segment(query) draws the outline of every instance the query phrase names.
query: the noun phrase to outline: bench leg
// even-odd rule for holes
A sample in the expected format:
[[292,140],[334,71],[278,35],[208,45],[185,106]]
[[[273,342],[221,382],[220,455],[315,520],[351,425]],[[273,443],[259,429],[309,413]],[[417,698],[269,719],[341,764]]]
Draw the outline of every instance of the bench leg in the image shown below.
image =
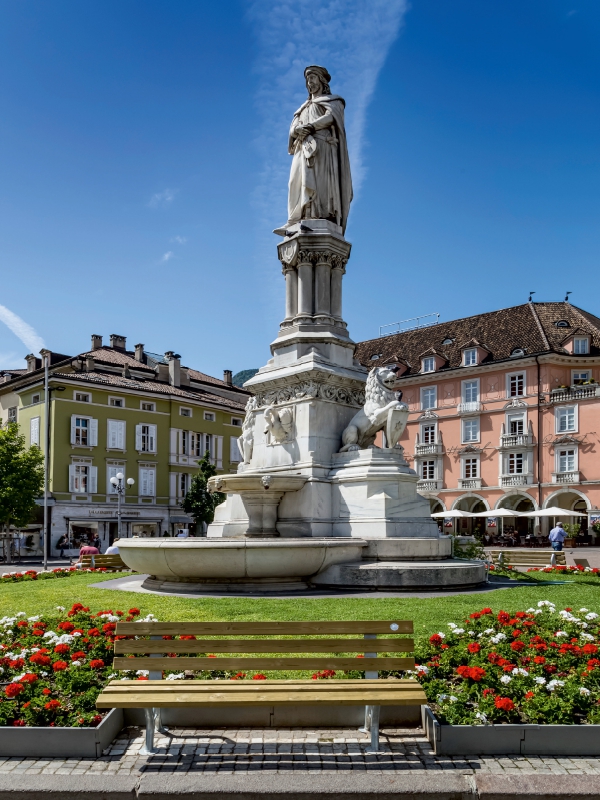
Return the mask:
[[380,706],[371,706],[371,749],[376,752],[379,750],[379,728]]
[[371,726],[372,712],[373,706],[366,705],[365,708],[365,719],[363,727],[359,728],[359,732],[367,733],[371,730]]
[[156,730],[160,733],[165,734],[169,734],[169,729],[164,726],[162,722],[162,708],[153,708],[155,723]]
[[143,755],[149,755],[157,753],[158,751],[154,746],[155,722],[154,709],[150,708],[144,708],[146,722],[145,737],[145,743],[139,752]]

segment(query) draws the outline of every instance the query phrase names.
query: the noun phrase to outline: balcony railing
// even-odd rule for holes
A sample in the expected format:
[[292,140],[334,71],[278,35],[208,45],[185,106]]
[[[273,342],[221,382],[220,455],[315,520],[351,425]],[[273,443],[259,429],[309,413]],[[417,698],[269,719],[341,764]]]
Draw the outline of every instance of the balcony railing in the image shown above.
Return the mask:
[[600,386],[596,385],[589,385],[587,386],[573,386],[563,389],[557,389],[550,392],[550,403],[559,403],[577,400],[582,400],[600,396]]
[[424,479],[418,481],[417,486],[417,492],[435,492],[440,490],[443,485],[443,481],[435,480]]
[[468,414],[479,413],[482,409],[482,405],[480,401],[472,401],[470,402],[465,402],[458,404],[458,409],[457,407],[458,414]]
[[500,486],[503,488],[507,488],[527,485],[532,483],[533,475],[525,473],[523,474],[516,474],[500,475]]
[[416,444],[414,456],[442,455],[443,451],[443,443],[430,443],[426,444]]
[[480,478],[461,478],[458,482],[458,488],[465,490],[481,489],[482,483]]
[[567,472],[552,473],[552,482],[558,484],[578,484],[580,481],[580,475],[579,471],[571,471]]
[[504,448],[527,447],[533,446],[533,434],[527,433],[522,433],[520,434],[502,434],[500,438],[500,447]]

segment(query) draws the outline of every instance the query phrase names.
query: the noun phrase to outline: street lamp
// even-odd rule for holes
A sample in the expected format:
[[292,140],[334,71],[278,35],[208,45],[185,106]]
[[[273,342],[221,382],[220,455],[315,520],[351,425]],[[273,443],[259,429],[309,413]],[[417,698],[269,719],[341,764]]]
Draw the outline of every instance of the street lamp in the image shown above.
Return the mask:
[[124,486],[124,477],[123,473],[119,472],[114,476],[110,478],[110,482],[114,486],[118,496],[118,509],[117,513],[118,519],[118,539],[121,539],[121,509],[122,499],[127,487],[133,487],[135,482],[133,478],[128,478],[126,482],[127,486]]
[[44,362],[44,404],[45,426],[44,467],[43,530],[41,539],[43,555],[43,562],[44,570],[47,570],[48,560],[48,552],[50,549],[50,541],[51,537],[50,532],[48,506],[49,475],[50,461],[50,423],[51,401],[51,393],[54,391],[64,392],[66,387],[62,386],[50,387],[49,380],[50,351],[43,350],[39,352],[43,356]]

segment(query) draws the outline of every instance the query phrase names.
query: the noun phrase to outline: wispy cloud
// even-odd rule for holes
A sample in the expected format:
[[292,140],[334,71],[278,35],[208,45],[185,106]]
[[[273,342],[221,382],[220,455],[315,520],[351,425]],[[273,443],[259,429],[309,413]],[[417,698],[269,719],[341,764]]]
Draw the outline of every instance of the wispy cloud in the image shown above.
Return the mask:
[[185,244],[187,241],[187,237],[179,236],[174,236],[176,237],[172,237],[170,241],[181,245]]
[[164,253],[161,259],[161,262],[167,262],[173,258],[174,258],[174,253],[171,251],[167,251],[169,252]]
[[164,191],[153,194],[147,204],[151,208],[168,207],[173,201],[178,190],[172,190],[167,188]]
[[342,95],[346,101],[346,122],[355,196],[359,193],[366,171],[363,158],[367,109],[375,89],[377,78],[399,30],[408,6],[407,0],[324,0],[309,7],[294,0],[251,0],[249,13],[259,44],[257,70],[260,77],[257,105],[264,119],[257,145],[261,152],[263,167],[256,200],[266,220],[279,224],[285,220],[287,208],[287,181],[291,162],[287,152],[287,133],[293,113],[306,98],[303,71],[308,64],[322,64],[332,75],[332,93]]
[[25,345],[31,353],[38,353],[44,346],[44,341],[30,325],[17,315],[4,306],[0,304],[0,321],[4,323]]
[[25,368],[25,364],[23,354],[20,354],[14,351],[2,351],[0,354],[0,369],[21,369]]

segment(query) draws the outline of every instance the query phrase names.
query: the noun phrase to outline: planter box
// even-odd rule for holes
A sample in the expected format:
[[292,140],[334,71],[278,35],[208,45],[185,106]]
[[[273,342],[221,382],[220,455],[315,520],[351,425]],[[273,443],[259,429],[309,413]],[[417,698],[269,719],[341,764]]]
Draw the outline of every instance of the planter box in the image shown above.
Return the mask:
[[600,756],[600,725],[543,725],[521,724],[479,725],[453,725],[441,724],[428,706],[422,706],[422,723],[427,738],[433,747],[436,755],[506,755],[510,754],[560,756]]
[[111,743],[123,727],[123,709],[112,709],[96,728],[6,727],[0,727],[0,757],[52,758],[56,757],[67,758],[98,758]]

